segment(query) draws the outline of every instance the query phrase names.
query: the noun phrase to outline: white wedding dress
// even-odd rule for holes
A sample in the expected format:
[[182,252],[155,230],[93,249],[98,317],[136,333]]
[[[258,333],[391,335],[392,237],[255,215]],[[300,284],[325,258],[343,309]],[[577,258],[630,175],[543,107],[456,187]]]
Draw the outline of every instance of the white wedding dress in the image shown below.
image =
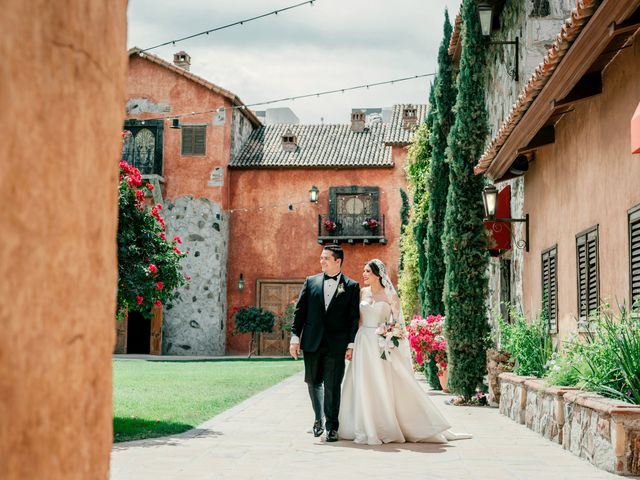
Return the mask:
[[450,425],[418,383],[414,376],[409,345],[406,340],[401,341],[399,347],[390,350],[386,360],[382,358],[376,328],[390,319],[392,308],[389,303],[375,300],[363,290],[364,298],[360,304],[360,309],[362,324],[356,335],[352,361],[348,365],[343,383],[338,435],[342,439],[352,439],[355,443],[374,445],[385,443],[421,442],[444,443],[450,440],[470,438],[470,434],[455,434],[449,431]]

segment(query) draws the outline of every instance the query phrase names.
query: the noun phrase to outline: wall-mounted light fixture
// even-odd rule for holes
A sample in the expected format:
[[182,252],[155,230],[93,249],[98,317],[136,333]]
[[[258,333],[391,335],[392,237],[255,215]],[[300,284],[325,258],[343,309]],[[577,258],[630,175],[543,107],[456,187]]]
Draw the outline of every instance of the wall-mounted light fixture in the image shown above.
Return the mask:
[[511,232],[511,224],[515,222],[525,222],[525,239],[516,241],[516,247],[529,252],[529,214],[526,214],[524,219],[510,218],[496,218],[496,212],[498,200],[498,189],[493,185],[487,185],[482,191],[485,217],[484,221],[493,222],[492,229],[497,232],[501,230],[502,226],[501,224],[509,224],[508,228]]
[[173,129],[177,129],[181,128],[179,121],[179,118],[173,118],[172,120],[171,127],[169,127]]
[[319,190],[314,184],[309,191],[310,197],[310,202],[315,203],[319,202],[318,201],[319,194]]
[[[483,2],[478,4],[478,10],[480,19],[482,35],[488,38],[491,34],[493,23],[493,6],[489,3]],[[511,41],[489,41],[488,45],[515,45],[514,69],[508,73],[515,81],[519,81],[519,37],[516,36],[515,40]]]
[[238,287],[239,290],[243,290],[244,288],[244,282],[243,273],[241,272],[239,276]]

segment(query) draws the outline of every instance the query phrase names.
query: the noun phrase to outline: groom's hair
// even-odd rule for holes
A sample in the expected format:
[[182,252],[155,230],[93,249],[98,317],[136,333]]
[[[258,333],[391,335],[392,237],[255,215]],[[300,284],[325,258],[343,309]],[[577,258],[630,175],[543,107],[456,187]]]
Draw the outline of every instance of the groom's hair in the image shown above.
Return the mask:
[[328,245],[323,247],[323,251],[324,250],[331,252],[335,260],[340,260],[342,265],[344,261],[344,252],[340,245]]

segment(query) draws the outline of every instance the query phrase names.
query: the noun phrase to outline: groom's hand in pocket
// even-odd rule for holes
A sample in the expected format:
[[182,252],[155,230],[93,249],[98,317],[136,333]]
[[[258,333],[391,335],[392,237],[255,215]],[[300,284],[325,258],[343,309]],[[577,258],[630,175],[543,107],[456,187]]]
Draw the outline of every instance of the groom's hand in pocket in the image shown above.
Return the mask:
[[293,358],[297,360],[297,359],[300,354],[300,344],[298,343],[296,344],[291,344],[290,347],[290,353]]
[[350,361],[352,360],[353,351],[354,350],[350,348],[346,350],[345,356],[345,360]]

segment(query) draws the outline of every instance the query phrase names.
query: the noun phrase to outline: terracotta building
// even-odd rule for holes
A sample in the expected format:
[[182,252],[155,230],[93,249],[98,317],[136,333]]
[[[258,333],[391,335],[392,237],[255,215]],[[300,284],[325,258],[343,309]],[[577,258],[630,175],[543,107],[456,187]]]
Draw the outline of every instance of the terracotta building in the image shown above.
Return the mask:
[[[483,174],[501,189],[514,183],[513,177],[518,176],[516,194],[511,193],[511,217],[528,218],[528,236],[525,223],[518,225],[515,240],[528,241],[519,252],[518,265],[511,265],[511,273],[496,279],[500,272],[493,271],[493,285],[498,291],[512,280],[521,284],[522,293],[518,303],[531,318],[542,310],[544,297],[549,316],[549,332],[558,341],[579,330],[587,317],[603,302],[629,305],[640,293],[640,167],[638,156],[633,153],[640,143],[637,137],[632,137],[632,119],[640,101],[640,44],[637,33],[640,23],[640,2],[634,1],[580,1],[558,30],[556,37],[539,65],[513,86],[519,89],[515,103],[493,127],[493,135],[476,168],[477,174]],[[522,29],[522,25],[503,23],[503,28],[511,29],[507,37]],[[505,66],[495,62],[488,67],[493,71]]]
[[[242,152],[230,162],[230,225],[228,304],[231,309],[244,305],[258,305],[280,312],[298,296],[304,278],[319,271],[319,257],[323,244],[340,243],[345,251],[344,273],[359,282],[363,266],[368,259],[381,258],[389,267],[392,279],[396,282],[399,251],[401,188],[406,188],[404,169],[408,146],[411,142],[416,124],[424,118],[426,105],[395,105],[390,123],[365,124],[364,112],[352,112],[350,124],[332,125],[273,125],[254,130]],[[279,355],[288,352],[288,334],[278,332],[261,336],[259,354]],[[232,336],[233,321],[228,324],[228,353],[247,352],[248,336]],[[380,222],[376,229],[367,229],[362,225],[368,217]],[[310,190],[319,192],[317,202],[310,202]]]
[[[153,202],[162,203],[169,236],[179,235],[190,253],[183,262],[185,273],[193,279],[175,292],[175,298],[149,319],[136,315],[118,325],[117,352],[181,355],[217,355],[247,352],[248,338],[233,335],[233,309],[242,305],[260,305],[279,312],[298,295],[304,276],[318,272],[321,243],[343,243],[346,251],[345,273],[358,280],[365,260],[376,257],[386,260],[395,279],[398,264],[401,198],[399,188],[405,188],[404,163],[414,130],[425,114],[426,106],[396,105],[390,123],[367,122],[365,112],[352,112],[351,124],[335,125],[263,124],[234,94],[189,72],[190,56],[182,51],[174,55],[174,64],[132,48],[129,53],[129,71],[126,131],[130,132],[123,147],[123,157],[141,170],[146,179],[156,185]],[[285,354],[286,334],[279,332],[261,337],[258,354]],[[372,217],[379,225],[367,230],[362,222]],[[318,202],[309,202],[311,188],[319,190]],[[335,230],[326,230],[324,220],[335,222]]]
[[225,354],[225,337],[227,262],[229,235],[227,211],[229,207],[230,185],[227,168],[230,157],[237,153],[253,130],[261,124],[251,110],[247,109],[236,95],[191,73],[189,55],[183,51],[175,54],[173,64],[148,53],[140,54],[139,48],[129,50],[127,113],[124,128],[130,133],[123,149],[123,158],[140,169],[146,179],[154,184],[154,202],[163,204],[168,236],[179,235],[190,254],[183,261],[185,273],[191,277],[189,284],[177,290],[174,301],[164,306],[163,312],[155,312],[152,319],[136,315],[119,324],[116,352],[168,354],[215,355]]

